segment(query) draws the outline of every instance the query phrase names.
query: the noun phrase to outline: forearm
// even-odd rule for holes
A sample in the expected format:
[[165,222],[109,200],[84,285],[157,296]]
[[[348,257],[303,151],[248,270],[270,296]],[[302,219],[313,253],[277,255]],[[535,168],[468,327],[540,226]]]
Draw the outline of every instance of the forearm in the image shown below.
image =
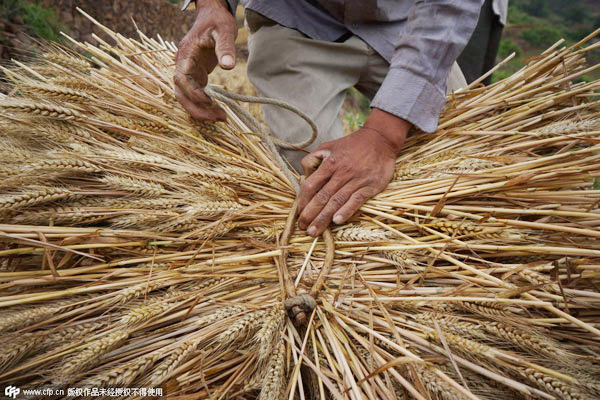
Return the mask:
[[186,10],[192,2],[195,4],[195,8],[197,13],[203,6],[223,6],[228,8],[231,13],[236,9],[239,2],[239,0],[186,0],[181,10]]

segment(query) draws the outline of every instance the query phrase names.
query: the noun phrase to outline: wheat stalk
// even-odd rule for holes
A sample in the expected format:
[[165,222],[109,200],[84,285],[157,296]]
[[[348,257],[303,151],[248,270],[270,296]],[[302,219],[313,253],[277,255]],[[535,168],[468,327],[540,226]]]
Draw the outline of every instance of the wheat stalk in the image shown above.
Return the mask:
[[73,193],[67,189],[59,188],[46,187],[41,189],[25,191],[25,192],[21,194],[0,196],[0,209],[16,209],[28,207],[69,197],[73,195]]
[[[0,359],[2,382],[24,388],[83,382],[87,385],[139,387],[166,383],[170,395],[185,398],[291,398],[299,394],[312,398],[566,398],[597,397],[597,344],[600,331],[599,214],[600,134],[597,130],[600,82],[575,82],[576,78],[594,70],[583,63],[585,54],[598,48],[591,35],[572,47],[553,46],[512,76],[486,87],[471,87],[452,94],[440,119],[440,129],[434,134],[412,133],[397,161],[396,178],[342,226],[330,227],[334,237],[310,238],[293,224],[296,175],[286,173],[269,145],[247,125],[258,127],[233,104],[222,104],[229,120],[216,124],[193,121],[175,100],[172,81],[176,46],[159,38],[130,39],[97,25],[111,41],[98,37],[99,46],[71,41],[88,59],[64,47],[49,49],[43,61],[2,69],[11,82],[11,95],[0,95],[0,238],[0,328],[8,349]],[[312,293],[314,302],[299,296],[307,325],[296,325],[283,305],[297,294]]]
[[100,388],[115,387],[126,387],[134,382],[137,377],[147,372],[156,362],[160,358],[162,351],[158,350],[144,356],[138,357],[124,365],[120,365],[109,370],[101,373],[83,381],[81,384],[86,387],[96,387]]
[[261,384],[261,390],[259,396],[259,400],[276,400],[280,398],[282,390],[284,389],[285,369],[285,346],[283,340],[279,340],[279,342],[275,345],[268,361],[266,372]]
[[70,358],[63,364],[59,368],[55,375],[57,378],[57,382],[64,383],[70,381],[77,373],[97,364],[101,359],[104,354],[120,345],[124,341],[128,338],[129,334],[127,331],[118,330],[107,334],[101,338],[90,342],[78,353]]

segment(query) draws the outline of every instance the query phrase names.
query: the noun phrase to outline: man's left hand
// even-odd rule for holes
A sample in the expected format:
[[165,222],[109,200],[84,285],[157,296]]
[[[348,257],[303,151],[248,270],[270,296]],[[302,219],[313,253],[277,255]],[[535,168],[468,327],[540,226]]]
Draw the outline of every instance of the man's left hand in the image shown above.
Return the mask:
[[307,178],[302,185],[299,201],[299,217],[298,222],[301,229],[307,229],[307,233],[312,236],[320,235],[332,221],[337,224],[341,224],[348,220],[367,200],[382,191],[393,178],[396,158],[403,145],[411,125],[407,121],[379,109],[373,109],[363,128],[348,136],[325,143],[306,156],[301,163]]

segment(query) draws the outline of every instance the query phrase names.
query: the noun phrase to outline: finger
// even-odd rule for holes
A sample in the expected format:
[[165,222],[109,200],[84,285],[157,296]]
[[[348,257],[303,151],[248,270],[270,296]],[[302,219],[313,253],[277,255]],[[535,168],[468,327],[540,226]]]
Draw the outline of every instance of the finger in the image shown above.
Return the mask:
[[360,189],[353,192],[349,198],[349,200],[334,214],[333,221],[336,224],[340,224],[344,223],[369,199],[377,193],[373,188],[369,187],[364,187]]
[[314,236],[320,235],[332,221],[333,217],[338,211],[342,207],[347,203],[353,193],[357,191],[360,186],[360,182],[352,181],[344,186],[333,195],[319,213],[312,221],[307,231],[309,235]]
[[215,105],[210,105],[210,107],[202,106],[186,97],[184,92],[182,91],[176,86],[175,91],[176,98],[184,108],[194,119],[210,121],[212,122],[219,121],[226,121],[226,116],[225,111],[219,107]]
[[303,169],[304,173],[306,177],[310,176],[319,166],[325,157],[326,158],[330,154],[329,150],[315,150],[304,157],[301,161],[301,165]]
[[208,76],[216,64],[216,56],[212,55],[207,55],[206,52],[201,49],[197,49],[197,52],[191,56],[183,59],[176,64],[176,68],[175,75],[182,75],[195,82],[195,87],[204,88],[208,82]]
[[218,27],[210,33],[211,34],[215,43],[215,51],[220,67],[227,70],[232,69],[235,65],[235,32],[227,27]]
[[[347,202],[342,200],[344,193],[337,194],[340,190],[347,183],[347,179],[342,177],[333,175],[327,182],[310,200],[306,206],[302,211],[298,220],[299,225],[302,229],[306,229],[308,226],[308,234],[313,236],[318,234],[315,225],[315,218],[322,213],[331,200],[331,199],[335,197],[335,201],[340,202],[340,206]],[[325,214],[319,222],[319,227],[323,226],[323,230],[329,223],[333,215],[333,211],[327,220]],[[321,170],[317,170],[311,177],[316,176]],[[346,196],[349,197],[351,192]]]
[[[304,181],[301,186],[301,190],[298,199],[298,215],[300,215],[313,198],[329,180],[333,174],[334,170],[325,165],[321,165],[319,168],[307,178]],[[299,221],[299,225],[303,230],[307,226],[302,223],[308,222],[301,218]]]
[[187,99],[200,107],[209,108],[213,107],[213,103],[211,99],[207,96],[201,88],[197,87],[196,83],[191,79],[188,76],[177,74],[174,77],[175,89],[176,95],[179,100],[179,97],[183,97]]
[[196,103],[209,107],[212,105],[212,100],[206,96],[203,90],[207,83],[208,77],[208,72],[202,63],[196,62],[190,58],[183,59],[176,67],[176,70],[173,78],[176,89],[178,88],[188,99]]
[[181,41],[178,46],[177,52],[176,52],[175,56],[176,68],[180,68],[180,63],[185,59],[190,58],[192,51],[191,52],[192,47],[189,45],[189,41],[187,39],[187,35]]
[[[304,158],[301,162],[308,177],[304,181],[301,186],[301,191],[298,200],[298,215],[300,215],[307,205],[311,202],[313,198],[329,180],[335,171],[335,160],[332,158],[331,153],[328,149],[317,149]],[[303,219],[299,219],[299,225],[301,229],[305,229],[310,221]],[[323,161],[328,159],[328,163]],[[313,168],[317,168],[315,172]]]

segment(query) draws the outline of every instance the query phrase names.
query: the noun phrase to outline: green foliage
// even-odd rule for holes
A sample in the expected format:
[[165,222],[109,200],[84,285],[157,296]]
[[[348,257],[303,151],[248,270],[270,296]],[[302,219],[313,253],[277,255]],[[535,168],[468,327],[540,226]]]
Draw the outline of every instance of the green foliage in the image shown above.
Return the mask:
[[343,109],[343,113],[344,125],[354,131],[360,129],[366,121],[370,113],[370,100],[368,98],[355,88],[351,88],[346,91],[347,97]]
[[583,75],[579,77],[574,79],[573,81],[574,83],[585,82],[587,83],[592,82],[592,78],[590,76],[586,75]]
[[568,22],[572,24],[577,24],[581,23],[585,20],[586,16],[586,12],[584,8],[582,6],[578,5],[574,5],[566,10],[565,11],[563,15]]
[[548,0],[522,0],[517,2],[516,1],[516,6],[527,13],[533,16],[538,17],[547,17],[549,13]]
[[541,25],[533,28],[522,31],[519,37],[528,42],[531,46],[541,48],[546,48],[557,42],[557,41],[566,36],[566,33],[561,29],[555,26],[545,25]]
[[492,76],[492,83],[494,83],[502,80],[506,78],[507,78],[513,74],[513,71],[506,69],[501,69],[496,71],[495,71]]
[[521,57],[522,51],[519,45],[511,39],[507,38],[500,41],[498,52],[498,56],[500,59],[504,59],[514,52],[518,58],[520,55]]
[[348,126],[353,130],[357,130],[361,128],[364,124],[366,121],[367,117],[368,116],[361,112],[356,113],[352,112],[348,112],[344,115],[344,119],[345,119]]
[[535,18],[531,16],[520,8],[516,6],[512,3],[509,3],[507,19],[509,24],[516,25],[530,25],[535,22]]
[[594,178],[593,183],[593,189],[596,190],[600,190],[600,178]]
[[16,16],[20,16],[33,34],[41,38],[57,41],[61,38],[59,31],[66,31],[66,29],[60,22],[53,8],[49,9],[43,7],[40,3],[23,0],[2,0],[0,7],[0,17],[9,20],[13,20]]
[[575,29],[571,29],[566,32],[568,39],[572,40],[573,41],[578,41],[586,36],[594,30],[588,27],[581,27],[583,28]]
[[[509,76],[521,68],[529,57],[536,56],[562,38],[566,40],[564,45],[570,45],[580,40],[600,26],[600,15],[593,2],[585,0],[526,0],[510,0],[508,10],[508,23],[504,30],[498,53],[499,58],[504,58],[513,51],[517,53],[516,57],[504,66],[491,77],[494,82]],[[600,63],[600,51],[591,51],[585,55],[589,65]],[[585,82],[600,79],[600,69],[577,79],[576,82]]]

